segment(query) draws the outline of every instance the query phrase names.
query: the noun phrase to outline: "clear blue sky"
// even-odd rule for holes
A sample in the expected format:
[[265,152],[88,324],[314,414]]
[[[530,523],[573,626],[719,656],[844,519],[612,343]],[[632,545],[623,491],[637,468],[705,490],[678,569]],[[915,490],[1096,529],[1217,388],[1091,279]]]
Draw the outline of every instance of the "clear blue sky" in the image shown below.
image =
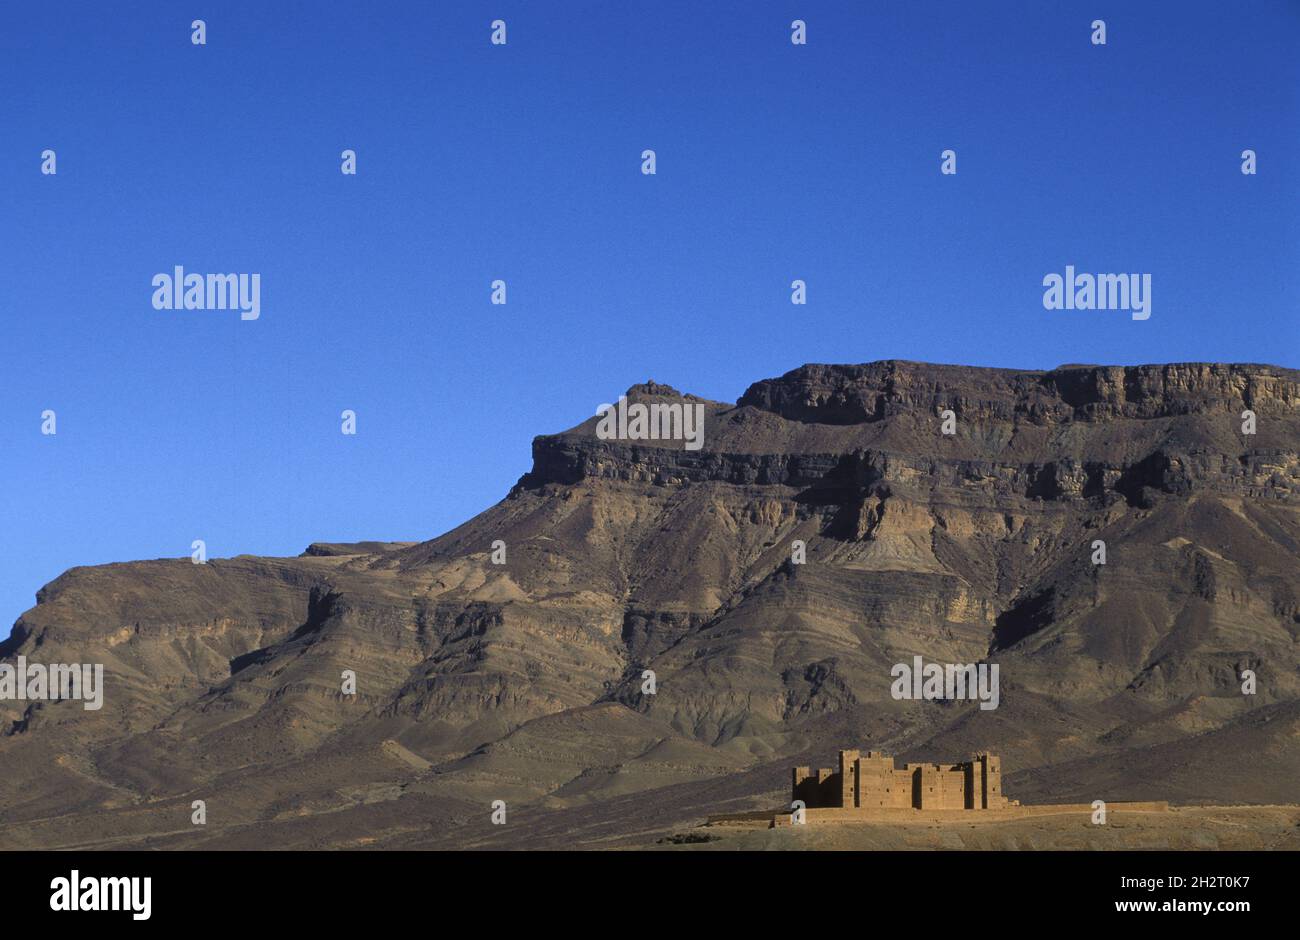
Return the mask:
[[[169,3],[9,3],[0,37],[0,242],[3,278],[0,391],[0,636],[45,583],[70,566],[188,554],[192,539],[205,538],[212,556],[297,553],[313,540],[428,539],[497,501],[529,466],[531,437],[569,427],[633,383],[650,378],[720,400],[735,400],[749,383],[806,363],[896,358],[1045,369],[1064,362],[1253,361],[1299,366],[1300,2],[793,2],[193,3]],[[1153,317],[1043,310],[1041,278],[1069,263],[1087,271],[1152,273]],[[152,309],[150,278],[179,264],[193,272],[260,272],[262,316]],[[489,22],[507,19],[508,45],[489,44]],[[808,281],[809,304],[790,305],[791,279]],[[342,149],[358,151],[358,176],[339,173]],[[489,304],[492,279],[508,281],[508,305]],[[957,150],[958,175],[940,175],[940,151]],[[191,45],[189,22],[207,20],[207,46]],[[358,412],[357,436],[339,433],[342,409]],[[789,23],[807,20],[808,45],[791,45]],[[1258,151],[1258,176],[1239,172],[1244,148]],[[57,151],[57,177],[39,173],[43,149]],[[57,411],[58,435],[40,435],[42,410]],[[658,175],[640,174],[644,148],[657,150]],[[1094,18],[1107,21],[1107,46],[1089,42]]]

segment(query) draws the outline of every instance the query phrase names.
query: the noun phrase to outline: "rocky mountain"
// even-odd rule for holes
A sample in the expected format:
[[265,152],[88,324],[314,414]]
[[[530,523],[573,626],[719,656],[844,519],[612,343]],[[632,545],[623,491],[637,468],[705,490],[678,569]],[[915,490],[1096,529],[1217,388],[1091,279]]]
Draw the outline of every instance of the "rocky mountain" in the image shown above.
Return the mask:
[[[783,803],[791,764],[829,765],[838,746],[874,747],[909,760],[953,760],[987,748],[1003,755],[1006,795],[1029,803],[1163,798],[1177,803],[1296,803],[1300,771],[1300,372],[1261,364],[1072,365],[1045,372],[891,362],[807,366],[752,385],[734,405],[700,399],[652,382],[627,390],[629,403],[703,406],[703,441],[605,439],[595,418],[533,442],[533,466],[501,502],[443,536],[421,543],[312,544],[301,557],[161,560],[72,569],[42,589],[0,649],[0,662],[104,663],[104,703],[0,701],[0,846],[154,845],[164,847],[552,847],[639,844],[705,814]],[[891,668],[920,656],[927,662],[998,664],[999,705],[893,698]],[[492,801],[506,801],[508,824],[490,824]],[[204,800],[207,824],[192,824],[193,801]],[[356,694],[342,691],[345,670],[356,674]],[[1255,693],[1243,694],[1243,672],[1255,674]]]

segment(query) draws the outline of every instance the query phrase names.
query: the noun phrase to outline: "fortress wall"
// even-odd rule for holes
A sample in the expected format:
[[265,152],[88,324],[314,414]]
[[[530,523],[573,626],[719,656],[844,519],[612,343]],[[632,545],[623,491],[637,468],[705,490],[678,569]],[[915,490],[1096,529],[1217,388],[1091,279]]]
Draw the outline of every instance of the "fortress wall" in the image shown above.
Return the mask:
[[984,776],[984,805],[989,808],[997,808],[1006,803],[1002,793],[1001,766],[1000,758],[992,755],[983,755],[980,760]]
[[965,768],[960,765],[948,767],[926,764],[917,768],[920,775],[919,795],[920,799],[916,808],[924,810],[936,809],[945,810],[966,808]]
[[[1002,812],[1020,816],[1047,815],[1077,812],[1091,817],[1094,810],[1091,804],[1038,804],[1025,806],[1007,805]],[[1107,815],[1116,813],[1155,812],[1168,812],[1170,808],[1167,801],[1134,801],[1130,802],[1106,802]]]
[[[1008,805],[994,811],[982,812],[974,817],[965,809],[919,810],[907,808],[810,808],[805,811],[806,825],[862,824],[875,822],[886,823],[970,822],[974,819],[993,821],[1039,816],[1077,815],[1081,821],[1090,821],[1093,811],[1091,804],[1043,804],[1031,806]],[[1141,813],[1161,813],[1170,811],[1166,801],[1107,803],[1108,814]],[[792,824],[790,813],[783,812],[763,815],[772,827],[784,827]],[[751,822],[757,814],[736,814],[731,817],[710,817],[710,823]]]
[[897,808],[908,808],[912,806],[913,792],[912,775],[908,772],[894,769],[893,759],[869,753],[868,757],[857,758],[858,790],[853,805],[864,809]]
[[836,802],[832,805],[843,807],[856,807],[859,793],[858,768],[858,763],[860,752],[856,750],[840,750],[839,755],[839,784]]
[[[806,806],[837,807],[843,806],[841,775],[827,768],[820,768],[814,772],[808,767],[795,767],[792,774],[792,800],[803,800]],[[853,806],[851,801],[846,805]]]

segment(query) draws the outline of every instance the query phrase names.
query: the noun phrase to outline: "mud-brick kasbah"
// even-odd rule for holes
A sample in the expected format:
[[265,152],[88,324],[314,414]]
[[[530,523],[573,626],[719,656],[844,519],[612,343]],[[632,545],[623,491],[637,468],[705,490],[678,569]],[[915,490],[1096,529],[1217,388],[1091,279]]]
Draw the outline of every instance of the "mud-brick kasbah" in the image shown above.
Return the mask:
[[819,769],[814,773],[807,767],[794,767],[792,800],[802,800],[806,807],[871,809],[892,808],[927,810],[979,810],[1004,808],[1008,802],[1002,795],[1000,758],[986,753],[976,755],[972,760],[953,764],[905,764],[900,770],[892,758],[878,751],[841,750],[839,754],[839,770]]
[[[1024,804],[1004,797],[1002,789],[1002,767],[1000,758],[989,753],[976,753],[969,761],[896,765],[893,758],[878,751],[840,750],[837,769],[824,768],[814,771],[808,766],[793,767],[791,809],[711,816],[709,825],[764,823],[774,827],[805,823],[869,822],[874,819],[919,815],[938,818],[971,819],[973,814],[991,817],[1094,813],[1092,804]],[[1137,813],[1168,812],[1166,801],[1136,802],[1106,802],[1107,812]]]

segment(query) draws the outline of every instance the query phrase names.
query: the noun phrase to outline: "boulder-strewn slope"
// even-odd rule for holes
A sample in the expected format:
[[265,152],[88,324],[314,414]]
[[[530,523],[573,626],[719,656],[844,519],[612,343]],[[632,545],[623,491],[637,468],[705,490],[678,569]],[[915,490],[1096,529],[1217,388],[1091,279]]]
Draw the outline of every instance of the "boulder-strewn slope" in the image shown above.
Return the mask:
[[[166,560],[73,569],[45,587],[0,650],[2,661],[105,663],[105,707],[0,701],[0,846],[105,844],[318,846],[337,845],[615,844],[710,812],[781,798],[789,764],[829,761],[838,745],[870,745],[909,759],[954,759],[987,747],[1004,755],[1007,794],[1027,802],[1108,799],[1281,803],[1300,797],[1300,372],[1262,365],[1069,366],[1038,373],[888,361],[856,366],[807,366],[752,386],[734,406],[692,398],[653,383],[628,390],[633,402],[702,402],[706,415],[703,450],[668,441],[598,440],[595,419],[534,442],[534,466],[503,501],[453,531],[425,543],[316,544],[295,559]],[[998,663],[1000,707],[892,699],[890,668],[919,654],[930,661]],[[492,799],[511,805],[509,826],[487,825]],[[190,825],[191,800],[208,802],[208,827]],[[341,694],[342,671],[356,671],[357,695]],[[1257,694],[1242,695],[1240,673],[1257,673]],[[1256,413],[1257,434],[1242,434],[1243,410]],[[793,541],[806,543],[807,563],[791,564]],[[941,434],[941,411],[955,414],[956,434]],[[643,670],[655,671],[657,694],[643,694]],[[1107,564],[1093,565],[1094,541],[1105,541]],[[506,543],[506,565],[491,562],[495,540]]]

